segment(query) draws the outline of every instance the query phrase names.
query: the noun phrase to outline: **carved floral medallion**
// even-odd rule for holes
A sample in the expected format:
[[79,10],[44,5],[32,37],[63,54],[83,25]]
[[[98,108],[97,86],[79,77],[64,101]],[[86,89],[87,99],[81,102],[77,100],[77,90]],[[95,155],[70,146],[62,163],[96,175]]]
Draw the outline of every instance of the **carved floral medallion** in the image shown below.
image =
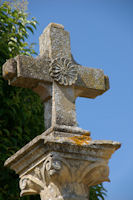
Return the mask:
[[51,77],[60,84],[63,85],[70,85],[74,84],[77,79],[77,66],[73,64],[70,60],[63,58],[58,58],[54,59],[51,63],[51,65],[49,71]]

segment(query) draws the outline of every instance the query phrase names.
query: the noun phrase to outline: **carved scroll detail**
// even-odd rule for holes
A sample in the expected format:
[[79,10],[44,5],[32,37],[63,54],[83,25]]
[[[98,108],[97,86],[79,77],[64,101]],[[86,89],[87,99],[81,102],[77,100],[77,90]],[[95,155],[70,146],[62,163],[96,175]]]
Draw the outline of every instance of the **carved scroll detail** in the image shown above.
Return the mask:
[[48,186],[50,181],[51,181],[51,177],[52,177],[57,173],[58,173],[61,168],[61,161],[56,158],[53,154],[49,154],[44,160],[42,164],[38,167],[34,168],[34,170],[32,170],[31,174],[25,175],[20,179],[20,187],[21,191],[20,195],[22,196],[30,194],[40,194],[41,190],[44,190]]
[[20,196],[35,194],[39,194],[42,189],[44,189],[44,187],[43,182],[34,176],[33,176],[29,174],[24,176],[20,179],[20,183],[19,183],[21,191]]

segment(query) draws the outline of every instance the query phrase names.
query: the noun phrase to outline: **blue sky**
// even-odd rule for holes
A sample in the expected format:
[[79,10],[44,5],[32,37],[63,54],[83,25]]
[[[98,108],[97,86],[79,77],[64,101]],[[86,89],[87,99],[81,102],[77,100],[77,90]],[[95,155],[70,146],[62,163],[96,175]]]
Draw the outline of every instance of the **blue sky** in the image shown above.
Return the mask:
[[92,139],[101,139],[119,141],[122,143],[122,147],[117,151],[113,155],[109,163],[110,169],[110,175],[111,183],[104,183],[105,188],[109,191],[106,200],[133,200],[133,187],[131,182],[133,177],[132,173],[133,165],[133,135],[131,131],[133,123],[133,96],[131,92],[133,84],[133,0],[36,0],[29,0],[28,11],[36,18],[39,23],[34,35],[29,38],[29,42],[37,42],[36,49],[39,55],[39,44],[38,39],[46,26],[51,22],[63,24],[66,30],[70,31],[71,43],[71,51],[76,61],[84,66],[104,69],[105,74],[109,75],[110,83],[110,90],[103,95],[93,99],[79,98],[76,102],[77,118],[80,127],[91,131],[91,135]]

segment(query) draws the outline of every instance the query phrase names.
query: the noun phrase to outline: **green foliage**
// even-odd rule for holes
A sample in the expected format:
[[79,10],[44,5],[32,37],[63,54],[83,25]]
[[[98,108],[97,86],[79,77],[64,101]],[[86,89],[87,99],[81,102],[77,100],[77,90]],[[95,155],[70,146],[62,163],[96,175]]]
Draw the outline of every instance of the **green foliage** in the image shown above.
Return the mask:
[[90,188],[90,196],[89,200],[104,200],[104,197],[108,195],[107,194],[106,195],[107,191],[103,186],[103,184],[99,184],[99,185],[94,186]]
[[[19,190],[18,182],[19,180],[17,175],[11,170],[7,169],[3,167],[4,161],[37,135],[42,133],[44,131],[43,112],[43,106],[40,101],[39,97],[30,90],[26,89],[13,87],[8,85],[7,81],[3,80],[2,75],[2,66],[6,61],[6,60],[19,54],[34,54],[35,52],[33,48],[29,48],[27,43],[25,41],[28,37],[28,30],[33,33],[33,32],[36,27],[36,21],[32,18],[31,20],[27,20],[27,14],[19,10],[20,9],[15,10],[6,3],[0,4],[0,136],[1,140],[0,145],[0,169],[1,173],[0,180],[0,200],[11,200],[20,199],[19,195],[20,191]],[[37,199],[37,197],[33,197],[28,196],[21,198],[27,200],[31,199]]]
[[0,7],[0,57],[2,58],[1,62],[3,62],[6,60],[5,59],[13,57],[19,54],[26,54],[28,55],[35,54],[35,52],[33,48],[29,48],[29,46],[27,42],[25,42],[25,39],[28,38],[29,34],[28,35],[28,30],[33,33],[33,28],[36,28],[36,21],[33,17],[31,20],[27,20],[27,18],[28,14],[21,11],[22,10],[16,9],[16,10],[11,8],[7,3],[3,3]]

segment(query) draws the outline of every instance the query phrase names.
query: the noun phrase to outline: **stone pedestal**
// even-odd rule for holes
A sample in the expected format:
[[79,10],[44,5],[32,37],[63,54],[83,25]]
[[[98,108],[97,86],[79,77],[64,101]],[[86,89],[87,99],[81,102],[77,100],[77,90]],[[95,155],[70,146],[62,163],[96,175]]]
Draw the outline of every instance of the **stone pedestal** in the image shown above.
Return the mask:
[[120,147],[120,143],[116,142],[108,141],[91,141],[90,133],[79,128],[75,127],[60,126],[56,126],[49,129],[45,132],[39,136],[34,139],[6,161],[5,165],[16,171],[16,172],[20,177],[20,182],[21,196],[27,195],[40,194],[41,200],[89,200],[89,187],[100,183],[104,181],[109,181],[108,174],[109,176],[109,171],[108,162],[112,154]]

